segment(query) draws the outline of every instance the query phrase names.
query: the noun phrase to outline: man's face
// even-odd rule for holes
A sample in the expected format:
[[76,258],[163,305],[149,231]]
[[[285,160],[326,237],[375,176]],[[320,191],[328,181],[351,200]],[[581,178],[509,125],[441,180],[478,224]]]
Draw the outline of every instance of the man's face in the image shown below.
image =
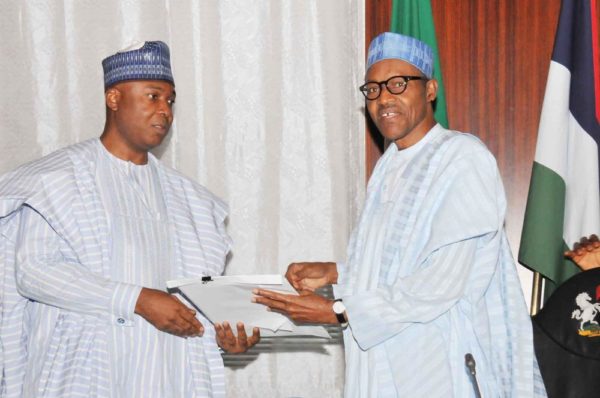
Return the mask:
[[[402,94],[396,95],[390,93],[386,87],[382,87],[380,96],[374,100],[367,100],[367,108],[371,117],[382,135],[388,140],[395,142],[400,149],[413,145],[423,138],[435,123],[430,102],[435,99],[437,91],[437,82],[433,80],[412,80],[407,83],[406,89]],[[384,81],[394,76],[423,76],[418,69],[407,62],[392,59],[378,62],[368,70],[365,81]]]
[[132,81],[118,83],[107,91],[108,97],[110,90],[117,90],[116,99],[115,120],[119,139],[126,147],[135,152],[146,152],[160,145],[169,132],[173,119],[173,107],[176,95],[173,85],[166,81],[154,80]]

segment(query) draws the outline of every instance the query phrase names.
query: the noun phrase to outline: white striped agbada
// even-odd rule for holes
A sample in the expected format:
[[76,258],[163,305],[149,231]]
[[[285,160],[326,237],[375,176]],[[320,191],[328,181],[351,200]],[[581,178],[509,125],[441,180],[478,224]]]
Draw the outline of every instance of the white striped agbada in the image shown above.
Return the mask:
[[505,196],[495,160],[485,146],[473,136],[450,131],[436,125],[423,139],[413,146],[400,151],[392,143],[378,163],[369,183],[365,208],[349,243],[347,264],[338,266],[338,285],[334,286],[335,296],[344,299],[350,324],[344,333],[346,356],[345,397],[475,397],[474,389],[465,366],[465,353],[471,353],[475,357],[479,386],[484,397],[523,397],[546,396],[533,350],[531,325],[504,230]]
[[115,158],[106,151],[97,138],[61,150],[19,168],[0,179],[0,269],[2,372],[0,395],[4,397],[37,396],[49,397],[186,396],[203,397],[224,396],[224,368],[215,340],[214,330],[206,319],[198,316],[205,327],[204,337],[183,339],[161,332],[133,312],[141,286],[162,289],[167,279],[196,277],[221,274],[231,242],[224,229],[227,207],[204,188],[161,164],[150,153],[148,166],[136,166]]

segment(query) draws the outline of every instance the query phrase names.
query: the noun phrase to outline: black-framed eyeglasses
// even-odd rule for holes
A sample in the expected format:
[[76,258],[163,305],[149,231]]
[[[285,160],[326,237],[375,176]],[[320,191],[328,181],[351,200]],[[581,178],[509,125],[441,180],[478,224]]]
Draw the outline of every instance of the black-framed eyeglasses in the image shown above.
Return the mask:
[[359,87],[360,90],[367,100],[375,100],[381,95],[382,87],[385,86],[390,93],[396,95],[400,95],[405,91],[410,80],[428,80],[422,76],[402,76],[393,76],[384,81],[369,81]]

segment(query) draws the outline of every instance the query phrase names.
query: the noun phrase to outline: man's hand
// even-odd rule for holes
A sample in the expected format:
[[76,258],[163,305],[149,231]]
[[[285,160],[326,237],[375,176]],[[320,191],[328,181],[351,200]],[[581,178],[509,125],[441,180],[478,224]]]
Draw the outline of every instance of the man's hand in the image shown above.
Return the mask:
[[235,354],[244,352],[260,341],[260,332],[258,327],[253,328],[253,334],[248,339],[243,322],[237,322],[237,339],[228,322],[223,322],[223,324],[215,323],[214,326],[215,327],[217,344],[228,353]]
[[595,234],[587,238],[585,237],[581,238],[579,242],[574,245],[573,249],[564,253],[564,255],[572,260],[583,270],[587,270],[600,267],[600,240]]
[[285,276],[292,286],[298,291],[307,291],[314,292],[316,289],[329,284],[337,283],[338,274],[336,264],[331,262],[304,262],[300,263],[293,263],[289,265]]
[[262,289],[256,289],[252,292],[257,296],[253,298],[253,302],[259,303],[267,306],[272,310],[282,313],[296,322],[307,323],[338,324],[338,320],[332,308],[333,301],[312,293],[307,293],[299,296],[279,293]]
[[174,296],[162,291],[148,288],[142,288],[135,307],[135,313],[141,316],[154,326],[159,330],[181,337],[191,337],[202,336],[204,332],[203,326],[195,316],[196,312],[186,306]]

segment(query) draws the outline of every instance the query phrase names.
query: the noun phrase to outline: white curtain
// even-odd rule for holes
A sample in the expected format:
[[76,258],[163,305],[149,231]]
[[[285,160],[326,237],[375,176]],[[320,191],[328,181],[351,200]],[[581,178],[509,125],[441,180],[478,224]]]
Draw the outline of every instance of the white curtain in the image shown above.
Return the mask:
[[[137,40],[163,40],[170,45],[177,92],[176,116],[169,140],[156,151],[163,161],[208,187],[231,205],[228,229],[235,242],[227,274],[283,273],[289,262],[301,260],[343,260],[347,240],[364,196],[364,134],[363,101],[357,89],[364,70],[364,0],[226,0],[220,1],[168,0],[143,1],[107,0],[35,1],[1,0],[0,27],[0,112],[1,140],[0,173],[67,145],[101,134],[104,118],[101,59]],[[340,346],[329,346],[324,352],[264,353],[245,368],[227,371],[229,397],[341,397],[343,385],[343,354]]]

